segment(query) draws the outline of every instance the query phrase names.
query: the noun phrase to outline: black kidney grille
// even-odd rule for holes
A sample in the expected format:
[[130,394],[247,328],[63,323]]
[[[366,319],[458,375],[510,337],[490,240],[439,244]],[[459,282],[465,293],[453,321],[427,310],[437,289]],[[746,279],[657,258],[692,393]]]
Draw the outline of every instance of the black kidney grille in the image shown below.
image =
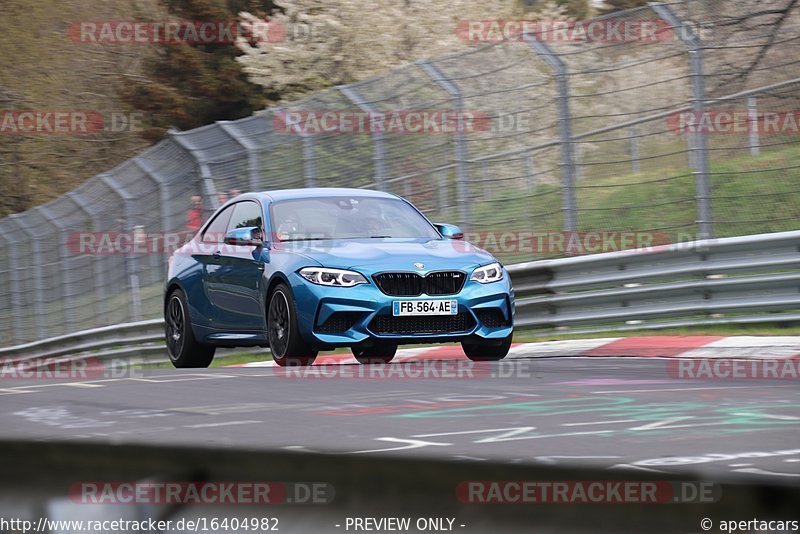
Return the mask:
[[372,277],[383,293],[392,296],[418,296],[422,294],[433,295],[450,295],[459,293],[465,282],[466,277],[465,273],[458,271],[441,271],[430,273],[425,278],[416,273],[405,272],[383,273],[377,274]]
[[434,272],[429,274],[425,277],[426,285],[425,293],[429,295],[449,295],[458,293],[463,286],[465,279],[465,273],[457,271],[445,271],[443,272]]
[[423,279],[415,273],[396,272],[398,273],[383,273],[372,276],[376,283],[383,293],[393,296],[417,296],[421,294],[423,289]]
[[406,316],[378,315],[370,322],[370,329],[378,335],[417,335],[467,332],[474,327],[475,322],[470,313],[460,313],[456,315],[438,316]]

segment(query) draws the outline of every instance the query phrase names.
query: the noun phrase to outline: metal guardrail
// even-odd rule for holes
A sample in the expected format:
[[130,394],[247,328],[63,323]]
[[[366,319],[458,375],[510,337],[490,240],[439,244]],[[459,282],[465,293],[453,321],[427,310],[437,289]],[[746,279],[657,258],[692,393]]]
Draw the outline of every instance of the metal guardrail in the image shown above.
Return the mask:
[[[508,267],[516,289],[516,326],[542,329],[542,334],[557,331],[582,332],[654,329],[694,325],[800,321],[800,231],[696,241],[657,247],[517,264]],[[99,359],[140,358],[145,361],[166,360],[163,338],[163,319],[156,319],[93,329],[7,348],[0,349],[0,357],[20,361],[42,358],[68,358],[91,357]]]
[[167,361],[166,351],[164,343],[164,319],[156,319],[131,323],[120,324],[87,330],[6,348],[0,348],[0,358],[7,362],[21,363],[45,359],[60,359],[71,360],[85,358],[104,360],[124,358],[146,362],[160,360]]
[[574,332],[645,329],[708,324],[798,321],[800,317],[800,231],[696,241],[651,248],[518,264],[509,267],[517,298],[517,326],[567,330]]

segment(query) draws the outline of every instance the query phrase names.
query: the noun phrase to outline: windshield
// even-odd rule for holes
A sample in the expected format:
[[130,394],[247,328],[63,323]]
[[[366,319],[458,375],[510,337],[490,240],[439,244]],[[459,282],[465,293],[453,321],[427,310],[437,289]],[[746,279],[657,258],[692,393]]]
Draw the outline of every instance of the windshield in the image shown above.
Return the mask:
[[429,238],[433,239],[441,237],[427,220],[408,204],[400,199],[368,197],[321,197],[279,201],[272,204],[270,209],[277,240],[283,242],[305,240],[383,238]]

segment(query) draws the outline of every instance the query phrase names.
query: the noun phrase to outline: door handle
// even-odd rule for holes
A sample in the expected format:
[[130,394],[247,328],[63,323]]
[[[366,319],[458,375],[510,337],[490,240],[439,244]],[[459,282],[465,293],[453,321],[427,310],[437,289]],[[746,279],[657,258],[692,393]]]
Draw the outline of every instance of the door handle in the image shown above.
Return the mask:
[[217,251],[212,254],[212,256],[215,258],[219,258],[221,255],[221,251]]

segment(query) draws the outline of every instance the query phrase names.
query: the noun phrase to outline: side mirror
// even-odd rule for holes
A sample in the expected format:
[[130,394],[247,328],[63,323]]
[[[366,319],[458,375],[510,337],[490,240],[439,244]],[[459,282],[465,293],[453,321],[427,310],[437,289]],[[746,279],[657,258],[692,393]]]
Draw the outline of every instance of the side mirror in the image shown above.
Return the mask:
[[224,239],[224,243],[228,245],[243,246],[253,246],[258,247],[263,246],[263,234],[261,229],[257,227],[245,227],[232,230],[225,235]]
[[450,239],[456,240],[460,240],[464,239],[464,235],[461,229],[454,225],[439,223],[435,223],[434,225],[443,237]]

